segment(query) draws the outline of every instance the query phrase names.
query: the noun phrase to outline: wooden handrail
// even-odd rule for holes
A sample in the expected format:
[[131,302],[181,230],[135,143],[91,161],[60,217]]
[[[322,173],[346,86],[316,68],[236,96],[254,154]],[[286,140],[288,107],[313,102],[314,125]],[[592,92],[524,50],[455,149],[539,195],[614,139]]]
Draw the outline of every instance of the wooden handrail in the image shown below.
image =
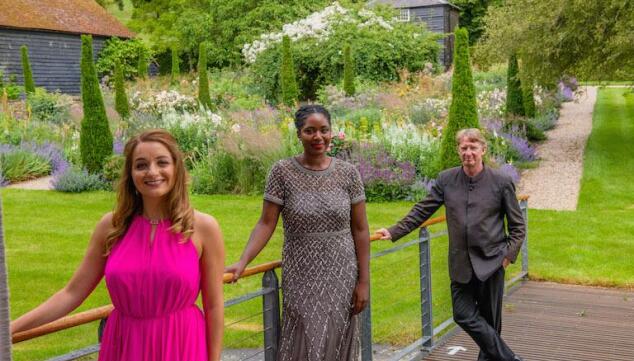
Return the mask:
[[[12,343],[16,343],[84,324],[108,317],[114,308],[112,304],[92,309],[62,318],[57,320],[26,331],[19,332],[12,335]],[[281,267],[281,261],[277,260],[251,267],[245,269],[241,276],[243,278],[259,274]],[[440,216],[429,219],[421,225],[421,228],[446,221],[446,216]],[[231,283],[233,277],[233,273],[224,273],[223,278],[223,283]],[[380,234],[375,233],[370,236],[370,242],[380,240]],[[529,195],[519,195],[518,200],[527,200]]]

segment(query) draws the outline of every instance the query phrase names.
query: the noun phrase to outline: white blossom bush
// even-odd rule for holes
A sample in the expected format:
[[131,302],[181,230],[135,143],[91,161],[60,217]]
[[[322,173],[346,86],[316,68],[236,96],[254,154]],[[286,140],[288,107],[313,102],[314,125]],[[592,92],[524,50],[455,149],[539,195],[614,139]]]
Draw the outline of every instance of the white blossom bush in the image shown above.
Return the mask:
[[151,93],[144,97],[140,91],[137,91],[132,94],[130,101],[133,109],[141,112],[153,114],[163,114],[171,111],[182,112],[188,112],[195,111],[198,107],[198,100],[192,96],[184,95],[174,90],[163,90],[156,93]]

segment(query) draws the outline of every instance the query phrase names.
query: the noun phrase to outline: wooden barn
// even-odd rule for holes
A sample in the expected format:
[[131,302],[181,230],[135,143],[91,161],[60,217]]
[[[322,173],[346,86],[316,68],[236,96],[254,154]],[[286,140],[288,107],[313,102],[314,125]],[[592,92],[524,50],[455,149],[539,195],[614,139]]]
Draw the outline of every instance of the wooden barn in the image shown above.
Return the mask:
[[69,94],[80,94],[80,74],[81,34],[91,34],[93,38],[94,53],[96,58],[108,37],[130,38],[135,35],[93,0],[1,0],[0,5],[0,71],[4,72],[5,82],[10,75],[15,74],[21,85],[23,81],[20,47],[25,44],[28,48],[35,85],[51,91],[59,90]]
[[[446,34],[452,33],[458,25],[459,19],[459,8],[447,1],[443,0],[373,0],[369,2],[370,5],[385,4],[390,5],[399,10],[399,19],[403,21],[420,22],[426,23],[428,29],[434,32]],[[440,57],[440,62],[446,66],[447,68],[451,66],[453,59],[453,36],[448,36],[439,41],[443,47]]]

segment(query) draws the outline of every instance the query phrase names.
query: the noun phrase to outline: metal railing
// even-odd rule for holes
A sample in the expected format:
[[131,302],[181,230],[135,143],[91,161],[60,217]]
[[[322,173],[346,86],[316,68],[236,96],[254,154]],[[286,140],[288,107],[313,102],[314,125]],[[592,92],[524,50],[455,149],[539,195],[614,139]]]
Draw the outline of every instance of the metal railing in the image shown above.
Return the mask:
[[[371,254],[373,267],[371,273],[382,270],[374,268],[374,264],[398,252],[399,257],[396,262],[402,264],[408,260],[403,258],[405,252],[412,252],[412,247],[418,246],[417,254],[407,256],[418,263],[418,267],[410,267],[410,277],[416,277],[419,288],[415,295],[409,295],[420,307],[420,338],[398,350],[391,360],[400,360],[404,358],[421,357],[430,352],[443,340],[440,336],[446,337],[452,333],[447,330],[455,326],[451,317],[433,328],[433,316],[431,261],[431,240],[446,235],[447,230],[431,234],[428,226],[445,222],[445,216],[440,216],[429,220],[420,227],[418,238]],[[275,361],[281,329],[280,319],[280,286],[276,270],[281,267],[281,261],[274,261],[245,269],[240,279],[262,274],[261,287],[225,301],[224,305],[226,310],[259,298],[262,298],[262,307],[256,312],[240,311],[237,320],[225,323],[225,333],[241,323],[261,317],[262,326],[249,324],[251,331],[236,343],[240,344],[259,335],[263,336],[261,345],[244,350],[236,355],[226,359],[223,352],[223,359],[240,360],[256,360]],[[108,316],[113,309],[111,304],[66,317],[30,330],[14,334],[12,338],[13,344],[62,330],[100,320],[98,335],[99,342]],[[360,314],[361,342],[361,360],[371,361],[373,356],[372,329],[373,331],[372,313],[379,311],[374,301],[371,296],[369,306]],[[521,248],[521,272],[505,284],[509,287],[528,276],[528,241],[527,236]],[[98,352],[99,343],[49,360],[50,361],[71,361]],[[527,223],[527,204],[528,196],[520,196],[518,200]],[[223,278],[225,284],[230,283],[233,277],[232,273],[226,273]],[[370,241],[378,240],[380,236],[373,234]]]

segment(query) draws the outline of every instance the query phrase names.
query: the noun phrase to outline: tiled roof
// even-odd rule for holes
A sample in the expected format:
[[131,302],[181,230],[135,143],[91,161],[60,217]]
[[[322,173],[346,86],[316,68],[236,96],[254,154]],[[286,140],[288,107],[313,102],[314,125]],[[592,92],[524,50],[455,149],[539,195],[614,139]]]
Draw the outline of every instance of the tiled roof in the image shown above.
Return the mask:
[[135,35],[114,17],[93,0],[0,0],[0,27],[40,30],[82,34],[89,34],[107,36],[116,36],[129,39]]

